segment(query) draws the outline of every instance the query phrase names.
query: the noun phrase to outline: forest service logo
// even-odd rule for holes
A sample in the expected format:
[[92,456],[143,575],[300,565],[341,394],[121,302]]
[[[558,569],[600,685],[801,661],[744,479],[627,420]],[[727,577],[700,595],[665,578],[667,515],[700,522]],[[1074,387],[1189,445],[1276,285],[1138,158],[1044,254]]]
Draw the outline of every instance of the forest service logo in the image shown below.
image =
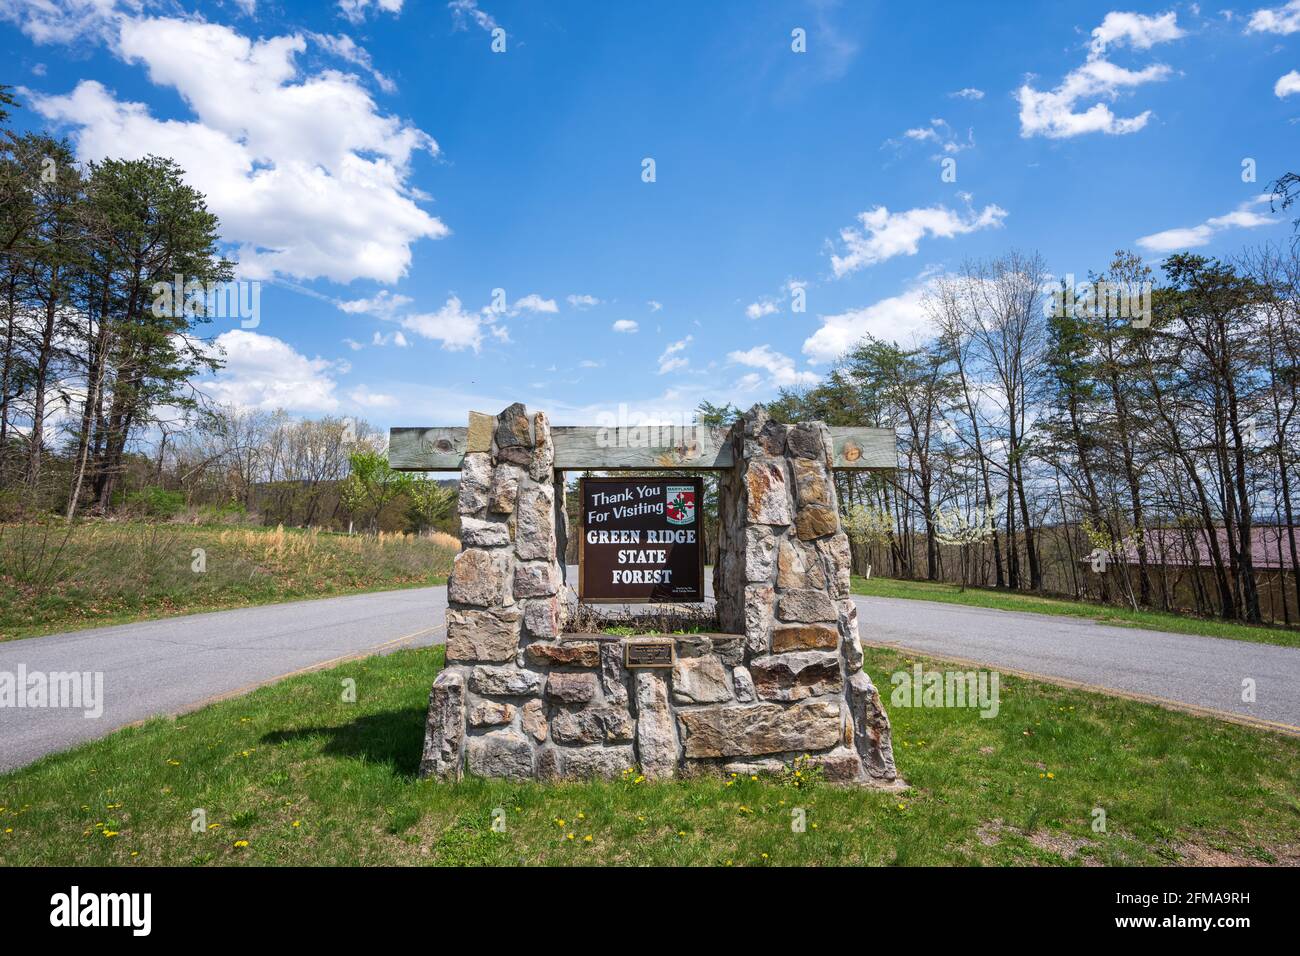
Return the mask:
[[669,524],[676,525],[686,525],[694,522],[696,505],[694,487],[689,485],[683,486],[666,485],[666,518]]

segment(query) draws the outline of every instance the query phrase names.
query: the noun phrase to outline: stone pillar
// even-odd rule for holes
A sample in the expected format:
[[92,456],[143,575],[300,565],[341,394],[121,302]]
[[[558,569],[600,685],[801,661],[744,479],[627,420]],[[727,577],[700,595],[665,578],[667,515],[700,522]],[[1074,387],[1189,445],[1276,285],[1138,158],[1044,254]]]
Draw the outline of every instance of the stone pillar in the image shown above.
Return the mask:
[[[713,577],[721,630],[744,635],[744,668],[757,696],[750,719],[771,726],[763,746],[773,748],[785,741],[806,752],[823,765],[829,778],[841,781],[893,783],[896,779],[889,724],[878,693],[863,668],[856,609],[850,593],[850,554],[848,538],[840,528],[833,474],[833,446],[828,429],[820,422],[786,426],[771,420],[762,406],[754,406],[731,430],[734,468],[721,478],[719,553]],[[694,715],[683,716],[684,726],[719,737],[736,734],[743,712],[718,715],[727,726],[707,726]],[[708,743],[694,745],[687,734],[686,754],[707,752]],[[756,710],[775,705],[784,710],[760,716]],[[828,733],[827,721],[834,714],[839,734]]]
[[455,559],[448,586],[446,665],[432,687],[420,775],[459,780],[466,766],[477,775],[532,779],[538,772],[536,748],[547,734],[542,698],[545,674],[529,668],[526,652],[533,642],[556,640],[560,632],[560,566],[557,558],[552,444],[547,417],[515,403],[496,416],[471,413],[459,488],[462,550]]

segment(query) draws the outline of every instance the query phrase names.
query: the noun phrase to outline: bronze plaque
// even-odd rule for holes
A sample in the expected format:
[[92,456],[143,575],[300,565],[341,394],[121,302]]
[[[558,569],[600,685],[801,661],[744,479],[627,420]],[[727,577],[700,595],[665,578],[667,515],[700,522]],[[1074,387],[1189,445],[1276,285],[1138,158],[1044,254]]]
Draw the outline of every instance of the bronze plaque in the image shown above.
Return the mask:
[[704,601],[702,533],[703,478],[615,478],[580,478],[579,599],[588,603],[673,603]]
[[632,669],[639,668],[672,668],[674,661],[674,642],[670,640],[628,640],[625,645],[625,666]]

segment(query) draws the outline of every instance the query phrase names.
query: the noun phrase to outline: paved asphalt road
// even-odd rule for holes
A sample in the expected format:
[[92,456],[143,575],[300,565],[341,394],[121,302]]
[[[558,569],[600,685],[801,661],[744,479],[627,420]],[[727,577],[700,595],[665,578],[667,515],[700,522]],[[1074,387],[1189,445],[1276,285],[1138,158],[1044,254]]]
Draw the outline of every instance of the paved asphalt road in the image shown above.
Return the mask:
[[[178,713],[308,668],[366,654],[442,641],[447,590],[438,587],[377,593],[218,612],[0,643],[0,672],[102,671],[105,702],[102,717],[88,720],[80,710],[0,708],[0,772],[155,715]],[[889,644],[936,656],[964,661],[1234,714],[1246,719],[1284,724],[1300,734],[1300,649],[1104,626],[1084,620],[905,600],[859,597],[861,636],[868,643]],[[1247,705],[1240,700],[1243,678],[1256,680],[1257,701]],[[888,676],[873,675],[887,695]]]
[[155,715],[177,713],[323,663],[358,655],[443,640],[446,587],[381,592],[208,613],[0,643],[0,672],[17,673],[21,664],[29,672],[103,672],[103,716],[87,719],[82,710],[0,708],[0,772]]
[[[939,657],[977,662],[992,668],[1050,678],[1237,715],[1249,721],[1278,723],[1300,735],[1300,649],[1296,648],[1102,625],[1086,619],[996,610],[913,600],[858,597],[860,633],[864,642],[897,646]],[[1242,702],[1243,680],[1254,680],[1256,701]],[[885,675],[873,675],[886,696],[889,684]]]

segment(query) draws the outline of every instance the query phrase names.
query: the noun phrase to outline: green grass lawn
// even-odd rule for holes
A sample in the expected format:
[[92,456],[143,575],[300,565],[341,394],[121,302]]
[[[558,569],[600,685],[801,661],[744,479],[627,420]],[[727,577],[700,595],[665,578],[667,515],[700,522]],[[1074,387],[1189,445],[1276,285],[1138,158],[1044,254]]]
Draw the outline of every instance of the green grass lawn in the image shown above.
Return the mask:
[[[88,521],[71,526],[55,522],[0,525],[0,641],[149,618],[383,589],[444,584],[459,543],[448,535],[419,538],[394,534],[349,536],[308,530],[132,521]],[[197,550],[202,552],[202,569],[196,570]]]
[[1300,629],[1251,625],[1148,610],[1135,611],[1125,608],[1058,598],[980,588],[961,589],[953,584],[882,578],[867,579],[853,576],[852,583],[854,593],[873,596],[925,600],[979,607],[1088,618],[1104,624],[1296,647],[1300,647]]
[[[912,789],[899,793],[840,788],[818,782],[798,788],[775,779],[705,779],[657,784],[624,781],[547,785],[471,780],[454,785],[416,779],[428,689],[442,659],[440,647],[373,657],[295,678],[175,719],[157,719],[0,778],[0,865],[124,865],[627,864],[754,865],[1299,863],[1300,859],[1300,740],[1131,702],[1014,678],[1003,679],[999,716],[982,720],[974,710],[891,708],[897,760]],[[866,667],[880,686],[913,659],[887,650],[871,649]],[[356,703],[341,700],[342,679],[356,680]],[[1105,810],[1105,832],[1093,831],[1094,808]],[[792,831],[792,813],[806,813],[805,832]],[[195,809],[205,810],[205,827],[192,831]],[[493,829],[494,810],[505,824],[501,833]]]

